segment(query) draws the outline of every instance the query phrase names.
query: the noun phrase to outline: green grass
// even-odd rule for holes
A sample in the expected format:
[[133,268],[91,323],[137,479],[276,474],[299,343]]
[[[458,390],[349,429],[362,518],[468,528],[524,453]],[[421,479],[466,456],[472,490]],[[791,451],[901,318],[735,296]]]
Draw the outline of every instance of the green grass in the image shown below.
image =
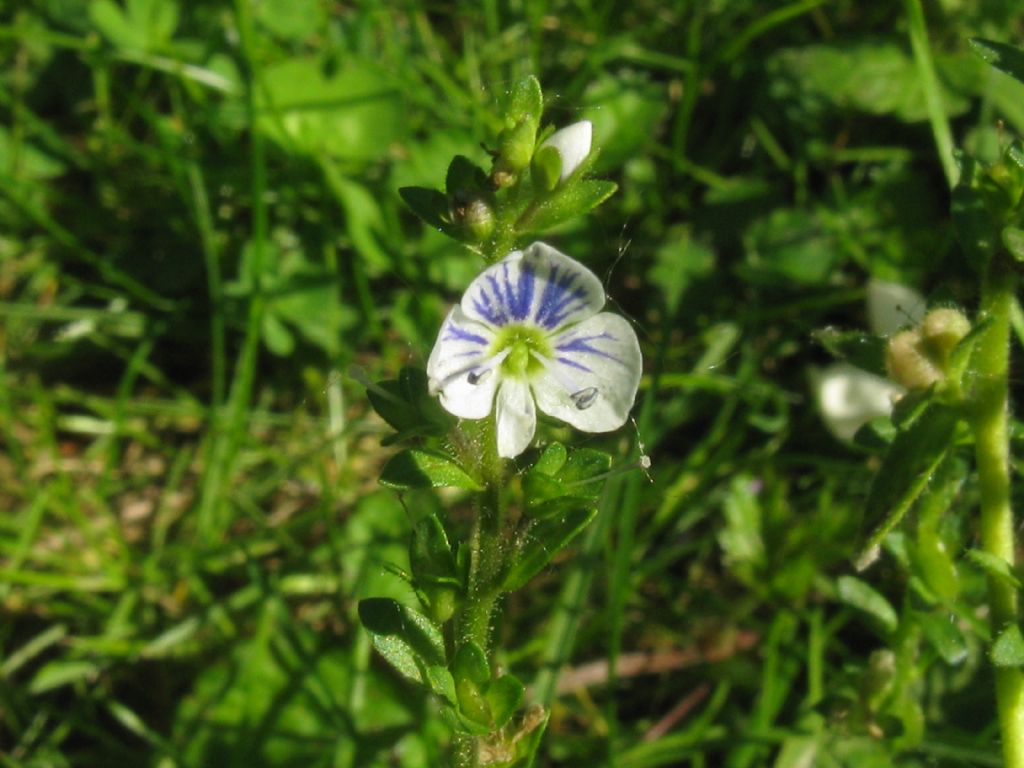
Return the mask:
[[[641,440],[654,465],[608,481],[597,518],[569,552],[505,603],[495,642],[502,660],[551,711],[539,766],[999,766],[982,571],[969,557],[978,485],[968,476],[952,512],[919,527],[915,509],[871,571],[853,572],[861,511],[880,452],[841,444],[823,428],[809,383],[811,369],[831,361],[813,333],[827,326],[865,330],[864,288],[871,277],[915,285],[934,303],[976,307],[976,280],[952,232],[949,190],[957,147],[992,161],[1000,144],[1024,133],[1024,88],[971,54],[969,37],[1020,41],[1024,15],[1010,4],[797,2],[473,3],[202,2],[37,0],[0,9],[0,490],[0,766],[437,766],[450,738],[435,704],[376,658],[354,607],[365,596],[413,597],[388,564],[406,567],[410,514],[446,508],[456,529],[469,517],[465,497],[419,493],[401,499],[375,482],[392,449],[360,385],[339,373],[356,363],[378,379],[425,361],[445,311],[481,266],[477,256],[415,220],[396,192],[402,185],[439,186],[455,153],[483,163],[499,129],[501,97],[521,75],[536,74],[547,97],[545,121],[593,120],[602,152],[593,173],[618,183],[619,192],[587,219],[544,236],[602,276],[614,306],[636,321],[646,372],[632,425],[608,437],[542,430],[634,460]],[[948,551],[960,591],[941,599],[921,563],[926,532]],[[649,674],[623,664],[637,652],[689,659]],[[603,660],[600,678],[558,693],[559,676]]]

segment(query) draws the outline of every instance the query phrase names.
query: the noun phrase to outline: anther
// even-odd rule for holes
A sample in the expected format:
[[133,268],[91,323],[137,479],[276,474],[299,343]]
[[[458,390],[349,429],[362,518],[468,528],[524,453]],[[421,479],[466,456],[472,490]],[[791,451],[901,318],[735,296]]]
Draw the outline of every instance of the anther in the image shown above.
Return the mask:
[[584,410],[590,407],[596,400],[598,393],[597,387],[589,387],[570,394],[570,398],[579,410]]

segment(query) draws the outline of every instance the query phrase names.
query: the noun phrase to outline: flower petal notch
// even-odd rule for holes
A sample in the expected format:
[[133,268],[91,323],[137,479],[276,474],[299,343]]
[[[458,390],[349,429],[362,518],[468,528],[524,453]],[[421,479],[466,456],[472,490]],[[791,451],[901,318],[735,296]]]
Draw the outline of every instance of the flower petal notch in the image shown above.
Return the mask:
[[539,241],[520,251],[512,251],[501,261],[487,268],[470,284],[461,301],[450,312],[442,326],[426,367],[431,389],[446,410],[461,418],[481,419],[495,409],[499,456],[510,459],[525,451],[534,437],[538,410],[586,432],[610,432],[624,425],[634,402],[643,366],[637,335],[625,318],[602,311],[606,298],[601,281],[582,264]]
[[542,143],[541,148],[552,147],[557,150],[561,160],[561,168],[558,182],[564,182],[579,166],[591,151],[593,129],[590,121],[584,120],[572,124],[556,131]]

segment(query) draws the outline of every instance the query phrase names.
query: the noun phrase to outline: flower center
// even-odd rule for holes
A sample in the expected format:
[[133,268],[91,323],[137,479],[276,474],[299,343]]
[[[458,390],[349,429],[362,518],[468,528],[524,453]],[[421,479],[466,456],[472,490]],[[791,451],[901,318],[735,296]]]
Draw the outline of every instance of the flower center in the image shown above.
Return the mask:
[[489,356],[495,356],[507,350],[507,355],[501,363],[502,372],[506,375],[519,378],[529,378],[544,368],[539,357],[552,358],[553,351],[544,332],[536,328],[520,325],[513,325],[504,328],[498,332],[489,352]]

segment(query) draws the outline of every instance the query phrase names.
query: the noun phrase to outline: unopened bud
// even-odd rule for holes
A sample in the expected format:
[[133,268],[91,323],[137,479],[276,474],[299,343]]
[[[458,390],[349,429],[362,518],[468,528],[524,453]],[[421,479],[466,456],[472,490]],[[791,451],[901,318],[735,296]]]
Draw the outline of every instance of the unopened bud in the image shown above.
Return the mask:
[[971,330],[971,323],[964,314],[955,308],[940,308],[929,312],[924,319],[921,329],[921,333],[925,348],[931,358],[940,368],[945,369],[948,363],[949,357],[955,347]]
[[529,165],[535,149],[537,125],[532,119],[524,119],[511,128],[503,131],[499,139],[499,156],[501,169],[513,172],[518,172],[524,169]]
[[915,329],[900,332],[891,338],[886,349],[886,367],[890,378],[908,389],[926,389],[942,379],[943,373],[926,354],[920,331]]
[[564,182],[579,166],[590,153],[592,141],[592,122],[583,120],[560,129],[543,142],[542,147],[553,147],[559,153],[561,164],[559,182]]
[[484,199],[476,198],[462,204],[453,206],[452,215],[454,222],[460,225],[473,241],[480,242],[486,240],[494,230],[494,215],[490,205]]
[[454,587],[436,586],[426,590],[429,601],[429,612],[435,623],[442,624],[451,618],[458,606],[458,595]]

